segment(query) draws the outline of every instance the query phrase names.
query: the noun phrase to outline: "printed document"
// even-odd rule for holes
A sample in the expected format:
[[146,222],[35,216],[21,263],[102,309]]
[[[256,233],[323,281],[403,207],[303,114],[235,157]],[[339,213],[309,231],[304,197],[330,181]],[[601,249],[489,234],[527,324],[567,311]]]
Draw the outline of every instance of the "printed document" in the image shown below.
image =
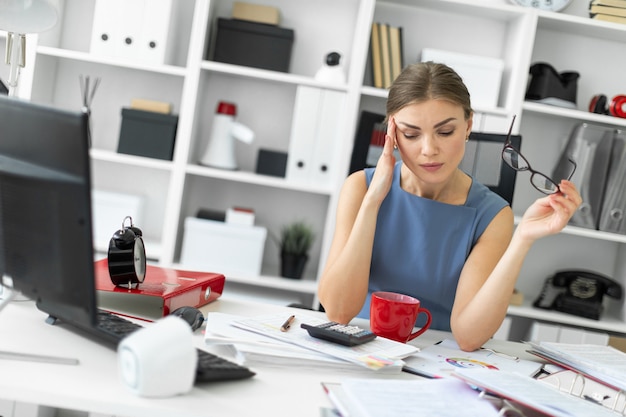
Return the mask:
[[407,370],[426,376],[437,378],[450,376],[456,369],[473,368],[482,368],[498,370],[507,370],[533,376],[541,369],[542,365],[539,361],[533,361],[517,358],[508,354],[490,349],[480,349],[470,352],[462,351],[455,340],[446,339],[436,344],[421,349],[419,353],[405,359]]
[[524,405],[553,417],[617,417],[614,412],[603,406],[567,393],[559,391],[557,388],[536,380],[528,376],[504,371],[495,372],[487,369],[459,369],[454,374],[468,383],[484,389],[490,393],[496,394]]
[[388,417],[411,416],[446,417],[495,417],[499,415],[497,409],[488,401],[479,397],[479,393],[462,381],[453,378],[425,380],[388,380],[357,378],[347,379],[340,384],[330,384],[324,383],[323,387],[332,403],[342,417]]

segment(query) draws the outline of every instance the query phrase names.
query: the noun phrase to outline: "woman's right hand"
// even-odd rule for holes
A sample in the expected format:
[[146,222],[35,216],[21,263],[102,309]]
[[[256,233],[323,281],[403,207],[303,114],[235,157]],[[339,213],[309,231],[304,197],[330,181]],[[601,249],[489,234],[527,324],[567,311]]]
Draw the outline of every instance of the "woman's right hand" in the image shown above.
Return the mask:
[[368,189],[368,194],[376,199],[380,203],[386,196],[390,189],[393,177],[393,172],[396,161],[394,154],[394,144],[396,141],[396,127],[394,118],[390,116],[387,128],[387,133],[385,137],[385,141],[383,151],[378,160],[374,174],[370,185]]

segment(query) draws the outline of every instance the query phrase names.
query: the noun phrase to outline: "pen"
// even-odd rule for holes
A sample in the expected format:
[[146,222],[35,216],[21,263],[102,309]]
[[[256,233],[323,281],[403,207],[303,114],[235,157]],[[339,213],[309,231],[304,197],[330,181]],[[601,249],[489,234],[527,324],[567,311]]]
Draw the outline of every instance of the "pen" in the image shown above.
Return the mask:
[[502,357],[510,359],[517,362],[520,361],[520,358],[516,356],[497,351],[493,349],[484,347],[481,347],[480,349],[491,353]]
[[295,315],[291,315],[282,325],[280,329],[283,333],[284,332],[288,331],[295,318]]

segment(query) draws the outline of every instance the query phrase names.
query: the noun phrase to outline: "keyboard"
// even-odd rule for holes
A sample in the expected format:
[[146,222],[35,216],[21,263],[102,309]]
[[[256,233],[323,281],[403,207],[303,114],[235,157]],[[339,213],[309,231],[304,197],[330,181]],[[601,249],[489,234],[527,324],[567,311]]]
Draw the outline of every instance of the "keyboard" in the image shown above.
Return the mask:
[[[246,367],[235,363],[221,357],[200,349],[196,349],[198,356],[195,383],[231,380],[237,380],[249,378],[256,374]],[[117,340],[118,344],[125,337],[137,330],[142,328],[142,326],[122,317],[104,310],[99,310],[97,315],[98,321],[98,330],[104,333],[108,339]]]

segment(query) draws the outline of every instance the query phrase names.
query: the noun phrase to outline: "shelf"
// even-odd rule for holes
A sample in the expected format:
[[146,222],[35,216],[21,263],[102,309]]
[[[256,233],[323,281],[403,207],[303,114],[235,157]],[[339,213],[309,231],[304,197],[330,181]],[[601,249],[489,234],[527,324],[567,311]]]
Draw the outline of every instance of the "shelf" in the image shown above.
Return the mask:
[[330,187],[318,186],[311,184],[306,184],[289,181],[283,178],[269,176],[243,171],[233,171],[213,168],[196,165],[188,165],[186,170],[188,174],[237,182],[253,184],[270,187],[290,190],[323,195],[330,195],[333,191]]
[[566,14],[538,11],[538,29],[543,30],[547,30],[579,36],[591,37],[610,41],[623,42],[626,31],[626,25],[608,22],[597,21],[587,17],[575,16]]
[[239,277],[227,275],[227,280],[236,283],[263,287],[307,294],[315,295],[317,291],[317,283],[312,280],[297,280],[271,276],[245,277]]
[[626,128],[626,119],[605,115],[593,113],[575,109],[571,109],[555,106],[527,101],[523,102],[523,110],[525,111],[571,119],[581,122],[599,123],[607,125],[620,126]]
[[168,65],[162,65],[156,66],[130,62],[117,59],[95,56],[89,53],[44,46],[39,45],[36,52],[41,55],[46,56],[67,59],[89,63],[105,65],[158,73],[177,76],[185,76],[187,72],[186,68]]
[[[227,272],[221,272],[225,275],[228,282],[281,290],[286,291],[315,295],[317,291],[317,282],[311,279],[293,279],[274,276],[270,275],[250,276],[246,276],[231,274]],[[185,265],[177,264],[172,267],[174,268],[179,269],[189,269],[184,266]]]
[[610,316],[605,313],[602,315],[601,320],[595,320],[564,313],[556,311],[540,309],[532,307],[530,303],[525,303],[521,306],[508,306],[508,315],[556,323],[558,324],[569,325],[591,329],[602,330],[615,333],[626,334],[626,324],[619,318]]
[[91,148],[90,151],[90,157],[94,160],[117,163],[122,164],[145,168],[157,169],[167,171],[171,170],[173,165],[172,161],[169,161],[146,157],[137,156],[125,154],[104,150]]
[[[605,241],[609,241],[621,243],[626,243],[626,235],[624,235],[613,233],[596,230],[574,226],[570,226],[568,225],[562,230],[561,234],[564,234],[582,237],[597,239]],[[517,225],[521,221],[521,217],[516,215],[513,222]]]
[[[361,94],[364,96],[386,99],[388,96],[388,90],[386,89],[369,86],[361,86]],[[503,108],[489,108],[473,107],[474,113],[480,113],[496,115],[503,116],[507,116],[508,114],[507,110]],[[626,118],[625,123],[626,125]]]
[[294,74],[268,70],[230,64],[212,61],[202,61],[201,68],[208,71],[247,78],[252,78],[261,80],[287,84],[310,86],[341,91],[347,91],[347,85],[341,84],[323,83],[318,81],[313,78]]
[[[479,16],[492,19],[503,20],[514,18],[524,14],[526,11],[519,7],[508,4],[483,4],[477,3],[471,0],[464,1],[460,0],[424,0],[417,3],[420,8],[458,15]],[[383,6],[416,7],[416,0],[388,0],[384,1],[377,1],[377,7]]]

